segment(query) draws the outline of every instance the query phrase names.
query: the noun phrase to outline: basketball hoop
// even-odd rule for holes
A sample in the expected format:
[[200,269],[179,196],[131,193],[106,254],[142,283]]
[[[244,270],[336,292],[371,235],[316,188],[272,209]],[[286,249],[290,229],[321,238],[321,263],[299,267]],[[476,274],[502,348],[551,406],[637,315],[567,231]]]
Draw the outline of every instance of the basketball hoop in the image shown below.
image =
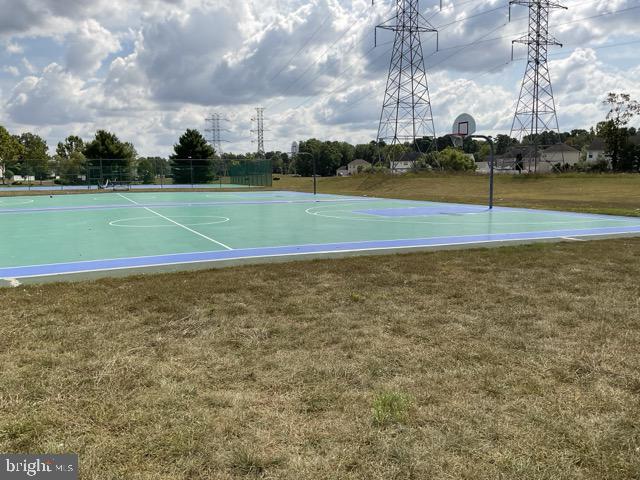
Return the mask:
[[475,134],[476,129],[476,124],[475,119],[470,115],[465,113],[458,116],[453,124],[452,133],[449,135],[453,144],[457,148],[462,148],[463,146],[465,137]]
[[453,144],[456,148],[463,148],[465,137],[482,139],[489,143],[490,148],[489,173],[489,209],[492,210],[494,202],[494,144],[492,138],[486,135],[476,135],[476,123],[474,119],[471,115],[465,113],[458,116],[453,124],[452,133],[447,135],[451,140]]

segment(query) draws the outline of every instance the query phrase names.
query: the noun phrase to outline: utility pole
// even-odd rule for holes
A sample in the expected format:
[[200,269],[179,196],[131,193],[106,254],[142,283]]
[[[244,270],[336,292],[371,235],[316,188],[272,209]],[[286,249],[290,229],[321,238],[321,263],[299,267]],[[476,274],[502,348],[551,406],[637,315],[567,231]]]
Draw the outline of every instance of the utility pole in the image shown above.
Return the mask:
[[402,144],[409,141],[415,144],[417,138],[433,138],[432,146],[435,146],[436,135],[420,33],[437,33],[437,31],[420,12],[419,0],[396,0],[396,12],[394,17],[379,25],[375,28],[394,31],[395,37],[377,137],[378,142],[383,141],[389,144]]
[[537,170],[539,143],[539,134],[548,131],[560,131],[548,63],[548,51],[551,46],[563,46],[549,33],[549,14],[552,9],[568,9],[556,1],[544,0],[510,0],[509,5],[509,17],[511,17],[511,7],[515,5],[526,6],[529,10],[529,30],[527,34],[512,42],[512,60],[513,58],[513,45],[518,44],[528,45],[527,64],[511,130],[510,136],[522,141],[527,136],[533,140],[533,149],[534,171]]
[[222,121],[227,120],[219,113],[214,113],[206,118],[207,125],[206,132],[210,134],[209,142],[214,148],[217,154],[222,158],[222,142],[228,141],[222,138],[222,131],[228,131],[222,127]]
[[256,107],[256,116],[252,118],[252,122],[256,122],[256,129],[251,131],[252,134],[256,134],[256,140],[252,141],[253,144],[257,142],[258,148],[257,153],[260,158],[264,157],[265,153],[264,142],[264,134],[265,130],[264,125],[264,107]]

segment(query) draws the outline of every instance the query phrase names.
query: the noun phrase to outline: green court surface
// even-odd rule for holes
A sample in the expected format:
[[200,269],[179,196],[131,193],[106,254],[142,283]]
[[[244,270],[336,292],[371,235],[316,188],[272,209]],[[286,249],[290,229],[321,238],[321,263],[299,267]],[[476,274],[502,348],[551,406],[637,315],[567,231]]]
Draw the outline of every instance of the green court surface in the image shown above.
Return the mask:
[[120,193],[8,197],[0,198],[0,279],[25,279],[89,274],[94,272],[141,271],[186,265],[203,266],[278,257],[327,256],[356,252],[402,251],[464,245],[470,246],[561,239],[582,239],[623,235],[640,235],[640,218],[596,215],[496,207],[492,211],[482,206],[370,198],[283,192],[128,192]]

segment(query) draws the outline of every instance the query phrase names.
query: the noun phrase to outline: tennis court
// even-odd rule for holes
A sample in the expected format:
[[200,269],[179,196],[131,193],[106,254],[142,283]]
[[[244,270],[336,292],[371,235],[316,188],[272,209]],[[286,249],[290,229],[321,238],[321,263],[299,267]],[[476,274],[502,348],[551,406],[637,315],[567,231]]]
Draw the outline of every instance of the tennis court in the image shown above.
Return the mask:
[[118,272],[168,270],[244,262],[254,262],[277,258],[321,257],[355,253],[396,252],[456,246],[475,246],[568,239],[575,240],[622,235],[640,235],[640,218],[597,215],[496,207],[491,211],[482,206],[373,198],[310,194],[284,191],[254,192],[124,192],[44,196],[0,197],[0,278],[29,280],[68,275],[77,276],[109,275]]

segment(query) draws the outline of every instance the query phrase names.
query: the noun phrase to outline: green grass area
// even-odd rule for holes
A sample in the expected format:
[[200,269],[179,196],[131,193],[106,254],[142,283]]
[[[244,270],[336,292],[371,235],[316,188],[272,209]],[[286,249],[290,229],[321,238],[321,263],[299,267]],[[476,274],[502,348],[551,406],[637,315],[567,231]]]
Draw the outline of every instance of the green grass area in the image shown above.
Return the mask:
[[83,479],[240,479],[244,478],[313,479],[463,478],[476,479],[631,479],[640,476],[640,349],[640,239],[619,240],[296,263],[2,290],[0,405],[0,451],[79,452]]
[[[496,175],[495,195],[496,205],[624,215],[640,215],[640,174],[562,174],[558,175]],[[483,204],[488,200],[488,179],[487,175],[465,174],[431,174],[385,175],[363,175],[351,177],[318,178],[318,188],[321,193],[380,196],[390,198]],[[312,179],[279,175],[280,180],[274,181],[273,188],[306,191],[312,191]]]
[[[83,479],[451,479],[640,479],[640,239],[611,240],[277,264],[68,284],[39,285],[0,290],[0,412],[0,452],[79,452]],[[640,176],[589,176],[571,175],[521,179],[499,177],[496,191],[501,204],[631,215],[640,209]],[[320,179],[321,192],[474,203],[483,202],[487,177],[430,175],[426,176]],[[283,177],[273,187],[309,191],[310,179]]]

